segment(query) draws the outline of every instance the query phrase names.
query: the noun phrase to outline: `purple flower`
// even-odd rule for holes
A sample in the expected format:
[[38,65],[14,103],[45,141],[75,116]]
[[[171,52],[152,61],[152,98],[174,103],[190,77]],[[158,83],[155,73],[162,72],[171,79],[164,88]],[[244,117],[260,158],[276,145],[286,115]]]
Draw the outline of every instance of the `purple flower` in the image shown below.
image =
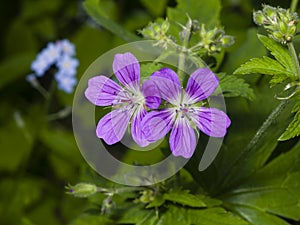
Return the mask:
[[201,106],[201,101],[209,97],[215,90],[219,83],[218,79],[208,68],[201,68],[196,70],[189,79],[187,85],[186,90],[183,90],[180,85],[180,82],[176,73],[170,69],[164,68],[152,74],[150,81],[154,82],[157,86],[160,92],[162,98],[173,105],[160,111],[152,111],[145,116],[142,123],[143,133],[149,142],[154,142],[162,138],[172,129],[169,140],[170,148],[174,156],[182,156],[186,158],[190,158],[195,150],[197,142],[195,131],[197,128],[207,135],[214,137],[224,137],[231,122],[227,115],[223,112],[215,108],[209,108]]
[[86,98],[94,104],[98,106],[113,106],[114,110],[102,117],[97,126],[96,133],[98,137],[103,139],[106,143],[110,145],[120,141],[124,135],[131,119],[131,133],[134,141],[141,147],[148,145],[149,143],[145,138],[141,130],[142,119],[147,115],[146,107],[154,109],[159,107],[161,100],[159,96],[159,92],[155,84],[150,81],[145,81],[140,87],[140,66],[136,58],[130,52],[122,54],[116,54],[113,63],[113,70],[118,80],[123,85],[120,85],[105,76],[97,76],[90,79],[88,83],[88,87],[85,92]]

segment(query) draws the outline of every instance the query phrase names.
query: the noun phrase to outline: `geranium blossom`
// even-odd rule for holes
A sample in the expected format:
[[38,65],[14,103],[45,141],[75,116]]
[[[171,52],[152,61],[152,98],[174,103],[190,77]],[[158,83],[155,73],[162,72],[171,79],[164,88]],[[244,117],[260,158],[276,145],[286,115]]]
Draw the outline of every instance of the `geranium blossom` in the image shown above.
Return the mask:
[[180,82],[176,73],[170,69],[164,68],[152,74],[151,79],[157,86],[160,92],[162,98],[169,102],[172,106],[159,111],[153,111],[147,114],[143,121],[143,133],[149,142],[154,142],[164,137],[172,129],[169,140],[170,148],[174,156],[182,156],[186,158],[190,158],[195,150],[197,142],[195,131],[196,128],[200,129],[203,133],[213,137],[223,137],[226,133],[227,129],[230,124],[230,120],[224,112],[218,109],[199,106],[199,102],[209,97],[215,90],[219,83],[218,79],[208,68],[201,68],[196,70],[190,77],[187,84],[186,91],[181,87]]
[[122,86],[107,77],[102,75],[91,78],[88,83],[88,87],[85,93],[85,95],[89,101],[98,106],[113,106],[113,110],[102,118],[99,122],[96,129],[96,133],[98,137],[103,139],[106,143],[110,145],[120,141],[123,137],[131,120],[131,133],[134,141],[140,146],[145,146],[149,144],[141,131],[141,124],[142,120],[147,113],[146,107],[154,109],[158,108],[161,102],[158,89],[154,83],[150,81],[145,81],[140,87],[140,66],[136,58],[130,53],[125,53],[123,54],[116,54],[113,63],[113,71]]

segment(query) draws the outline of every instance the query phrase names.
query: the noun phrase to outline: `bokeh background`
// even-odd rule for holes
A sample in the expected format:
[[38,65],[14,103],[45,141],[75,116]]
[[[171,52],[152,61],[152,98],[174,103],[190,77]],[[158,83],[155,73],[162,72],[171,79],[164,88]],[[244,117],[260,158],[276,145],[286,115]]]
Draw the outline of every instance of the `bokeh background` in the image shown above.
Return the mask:
[[[65,193],[65,186],[84,180],[86,173],[92,173],[77,148],[72,132],[70,115],[60,119],[49,121],[48,115],[56,112],[67,106],[72,106],[73,96],[57,90],[49,102],[25,80],[26,76],[31,73],[30,66],[37,54],[42,49],[50,42],[67,38],[76,46],[76,56],[80,63],[77,73],[78,80],[90,64],[103,53],[112,48],[126,42],[103,28],[87,15],[83,7],[83,1],[71,0],[18,0],[12,1],[2,0],[0,10],[0,25],[1,29],[0,42],[0,174],[0,224],[7,225],[13,224],[24,225],[42,224],[47,225],[59,225],[68,224],[82,212],[87,209],[88,202],[84,199],[75,198]],[[252,20],[252,10],[260,8],[263,1],[237,0],[222,0],[223,7],[221,17],[222,24],[228,34],[235,36],[236,42],[228,51],[225,62],[219,70],[231,73],[242,63],[255,56],[265,55],[266,51],[256,38],[257,29]],[[177,1],[171,0],[100,0],[102,15],[134,33],[158,17],[163,17],[166,12],[166,8],[175,6]],[[270,90],[265,81],[257,76],[246,76],[247,81],[254,86],[259,95],[253,103],[245,99],[233,99],[228,101],[228,110],[233,120],[244,121],[238,124],[233,124],[231,129],[237,131],[243,131],[242,135],[251,137],[269,112],[277,103],[273,98],[275,90]],[[284,0],[278,1],[267,0],[263,2],[273,5],[289,6],[289,1]],[[44,79],[40,82],[47,88],[51,79]],[[252,112],[253,106],[259,104],[261,106],[259,111]]]

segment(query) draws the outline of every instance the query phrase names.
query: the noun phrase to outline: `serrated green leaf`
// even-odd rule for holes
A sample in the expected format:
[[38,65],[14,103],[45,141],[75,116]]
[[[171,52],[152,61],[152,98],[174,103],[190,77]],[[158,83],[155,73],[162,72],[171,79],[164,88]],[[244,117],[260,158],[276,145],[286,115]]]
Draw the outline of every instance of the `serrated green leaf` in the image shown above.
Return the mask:
[[288,50],[279,43],[278,43],[271,38],[268,37],[263,35],[258,35],[259,40],[263,43],[263,44],[271,53],[275,58],[280,63],[290,72],[291,76],[298,74],[294,65],[291,57]]
[[162,195],[158,194],[154,197],[153,201],[152,201],[145,207],[148,208],[159,207],[165,203],[165,200]]
[[272,76],[271,80],[270,81],[271,86],[273,85],[282,83],[288,79],[288,78],[287,76],[278,74],[279,75],[276,75]]
[[251,223],[253,225],[263,225],[261,224],[268,225],[291,225],[282,219],[274,215],[270,214],[257,210],[253,208],[241,206],[235,206],[230,209],[236,212],[241,216]]
[[279,156],[272,161],[263,168],[248,178],[237,188],[229,193],[225,199],[223,199],[226,203],[224,204],[231,204],[234,206],[242,206],[255,209],[267,213],[275,214],[284,217],[296,220],[300,220],[300,186],[299,182],[300,176],[300,141],[290,151]]
[[142,224],[146,222],[149,219],[155,216],[155,211],[152,209],[147,209],[149,210],[144,209],[142,205],[130,205],[132,206],[125,207],[121,210],[117,212],[115,212],[117,217],[116,219],[118,223],[123,224]]
[[220,84],[219,82],[223,95],[226,97],[237,97],[239,96],[247,98],[251,100],[253,100],[255,96],[253,91],[254,90],[250,88],[249,84],[246,83],[244,79],[236,77],[237,76],[231,75],[227,75],[224,73],[220,74],[218,74],[219,80],[220,78]]
[[198,210],[194,209],[189,209],[187,212],[190,222],[190,224],[201,225],[250,225],[250,224],[239,217],[230,212],[229,212],[222,208],[218,207],[214,208],[211,208]]
[[83,4],[88,14],[95,19],[97,23],[98,23],[106,29],[118,36],[124,40],[129,42],[130,41],[136,41],[140,40],[140,38],[132,33],[124,29],[123,27],[116,23],[104,17],[101,9],[99,5],[99,1],[97,0],[86,0]]
[[291,72],[286,70],[282,65],[275,60],[265,56],[261,58],[254,58],[244,64],[242,64],[239,68],[234,71],[234,74],[247,74],[256,73],[270,75],[279,75],[294,76]]
[[184,208],[173,206],[169,206],[168,210],[164,213],[161,216],[157,224],[158,225],[166,225],[175,224],[186,225],[190,225],[190,223],[188,217],[187,210]]
[[205,196],[200,195],[196,195],[190,194],[188,190],[174,190],[163,195],[163,198],[166,200],[176,203],[186,206],[195,207],[205,207],[207,206],[205,202],[203,201],[204,197]]
[[295,137],[300,135],[300,94],[298,94],[295,99],[296,99],[296,101],[294,107],[292,111],[292,113],[295,113],[294,117],[292,121],[289,125],[286,130],[279,138],[280,141],[284,141]]
[[251,225],[239,217],[229,212],[224,209],[219,207],[206,209],[188,209],[180,207],[173,206],[169,206],[167,211],[161,215],[160,221],[156,224],[163,225],[177,224],[184,225],[228,225]]

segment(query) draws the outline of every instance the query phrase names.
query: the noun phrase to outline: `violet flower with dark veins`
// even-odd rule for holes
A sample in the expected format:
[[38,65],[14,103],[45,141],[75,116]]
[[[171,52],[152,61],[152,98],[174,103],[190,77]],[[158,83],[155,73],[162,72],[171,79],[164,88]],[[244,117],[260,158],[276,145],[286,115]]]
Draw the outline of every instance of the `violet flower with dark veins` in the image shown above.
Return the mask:
[[168,68],[165,68],[153,73],[150,80],[154,82],[159,89],[161,97],[172,105],[171,107],[158,111],[153,111],[147,114],[143,120],[143,133],[149,142],[154,142],[164,137],[172,129],[169,140],[170,148],[174,156],[182,156],[189,159],[193,154],[196,147],[197,141],[195,131],[197,128],[207,135],[214,137],[224,137],[231,122],[227,115],[219,109],[200,106],[196,104],[206,99],[214,92],[218,85],[219,81],[212,71],[206,68],[197,69],[190,77],[187,84],[186,91],[181,87],[179,79],[176,73],[172,70]]
[[141,147],[147,146],[149,143],[145,138],[141,130],[141,126],[142,120],[147,113],[147,108],[156,109],[158,108],[161,102],[159,91],[156,86],[152,81],[145,81],[140,87],[140,66],[135,56],[128,52],[123,54],[116,54],[113,63],[113,70],[118,80],[123,85],[120,85],[107,77],[102,75],[91,78],[88,83],[88,87],[85,92],[86,98],[94,104],[98,106],[113,106],[113,110],[102,118],[99,122],[96,129],[96,133],[98,137],[103,139],[107,144],[111,145],[121,141],[131,120],[131,133],[134,141]]

